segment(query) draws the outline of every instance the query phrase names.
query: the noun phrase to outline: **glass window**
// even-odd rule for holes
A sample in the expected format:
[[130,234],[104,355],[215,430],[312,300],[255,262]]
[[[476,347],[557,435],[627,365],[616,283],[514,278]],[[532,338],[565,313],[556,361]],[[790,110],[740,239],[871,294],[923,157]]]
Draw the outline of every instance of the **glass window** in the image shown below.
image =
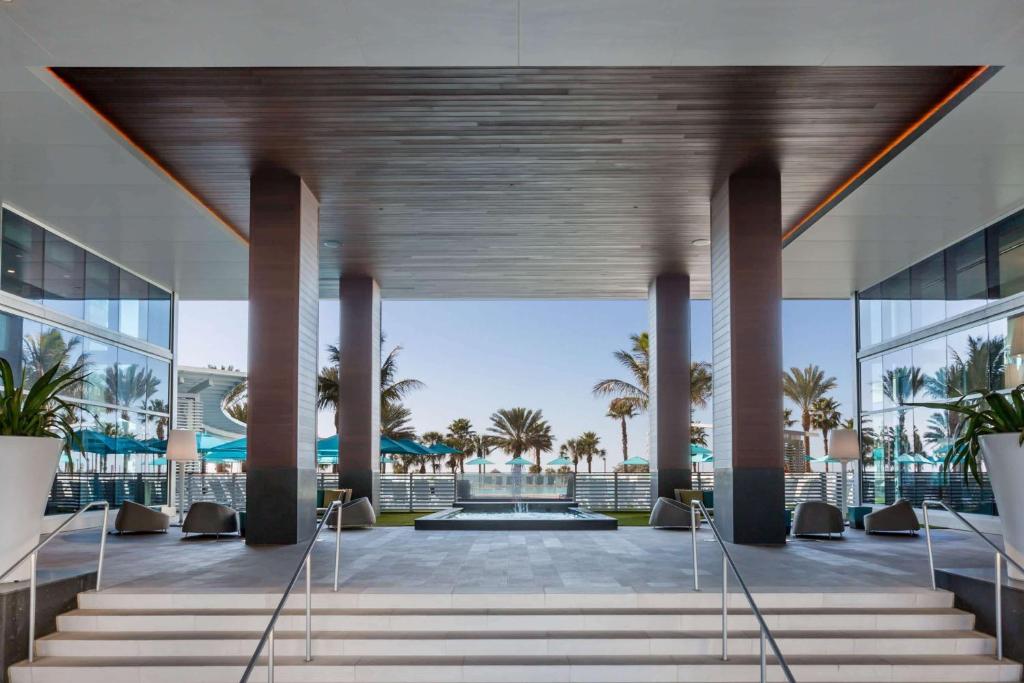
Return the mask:
[[861,361],[861,408],[868,411],[879,410],[883,408],[883,380],[884,370],[882,357],[879,356]]
[[914,408],[915,434],[915,452],[930,456],[944,457],[951,439],[949,431],[949,412],[942,410],[934,410],[926,408]]
[[146,398],[152,391],[152,376],[149,371],[147,357],[127,349],[119,348],[117,356],[117,398],[116,405],[142,409],[145,405]]
[[916,329],[939,322],[944,319],[946,314],[945,298],[945,259],[943,253],[939,253],[910,268],[911,309],[912,326]]
[[171,308],[171,295],[163,289],[150,284],[149,289],[148,330],[147,340],[164,348],[170,348],[171,320],[172,313]]
[[884,373],[882,379],[883,404],[885,408],[892,408],[914,400],[923,388],[923,381],[918,370],[913,365],[911,349],[903,349],[883,355]]
[[85,400],[111,404],[116,404],[118,393],[117,381],[118,377],[117,368],[117,348],[104,342],[92,339],[86,339],[85,344],[89,375],[85,389]]
[[998,255],[998,297],[1003,298],[1024,291],[1024,211],[1009,218],[994,226],[992,238],[996,240],[996,247]]
[[859,328],[859,338],[861,349],[882,342],[882,306],[880,285],[876,285],[860,293],[859,298],[859,313],[858,318]]
[[43,305],[69,316],[81,319],[84,315],[85,250],[49,232],[45,232],[43,291]]
[[930,400],[947,398],[946,372],[946,342],[944,338],[939,338],[926,341],[914,346],[912,350],[913,364],[918,371],[923,384],[917,398]]
[[998,390],[1005,388],[1005,375],[1007,323],[1007,319],[999,319],[988,324],[990,388]]
[[892,339],[907,333],[911,330],[910,281],[910,273],[908,269],[893,276],[881,283],[882,309],[882,334],[883,340]]
[[4,208],[2,215],[2,250],[0,254],[0,263],[2,270],[0,285],[4,291],[23,298],[41,302],[42,296],[44,261],[44,246],[45,232],[30,221]]
[[169,413],[169,399],[170,363],[154,358],[148,358],[148,374],[146,384],[146,409],[157,412]]
[[987,302],[987,288],[985,235],[983,231],[947,249],[945,253],[947,273],[947,315],[952,316],[975,309]]
[[15,377],[20,377],[22,366],[23,319],[21,317],[0,312],[0,358],[4,358],[11,364]]
[[84,319],[89,322],[113,330],[119,329],[119,277],[120,269],[103,259],[91,253],[85,253],[85,296]]
[[979,389],[984,390],[989,386],[990,368],[990,349],[987,326],[982,325],[971,329],[949,335],[946,339],[947,347],[947,392],[950,397],[965,395]]
[[142,339],[147,339],[148,315],[149,284],[140,278],[125,271],[121,271],[119,288],[120,310],[119,330],[123,333]]
[[1004,343],[1004,383],[1006,388],[1012,388],[1024,383],[1024,314],[1007,318],[1006,325],[1007,331]]

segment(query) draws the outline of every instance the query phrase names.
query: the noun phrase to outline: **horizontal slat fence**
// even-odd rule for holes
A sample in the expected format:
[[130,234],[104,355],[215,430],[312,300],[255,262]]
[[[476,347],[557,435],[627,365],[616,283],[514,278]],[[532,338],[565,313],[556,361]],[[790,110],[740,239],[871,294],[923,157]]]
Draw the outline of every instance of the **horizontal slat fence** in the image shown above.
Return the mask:
[[998,514],[989,481],[989,474],[983,471],[981,486],[971,477],[965,482],[961,473],[952,471],[946,478],[941,472],[888,471],[879,476],[872,469],[862,472],[862,502],[869,504],[891,504],[900,498],[906,498],[914,507],[919,507],[924,499],[940,499],[956,511],[993,515]]
[[57,473],[52,484],[45,514],[60,514],[73,512],[92,502],[105,500],[113,507],[119,507],[125,500],[152,506],[167,504],[167,475],[156,473]]

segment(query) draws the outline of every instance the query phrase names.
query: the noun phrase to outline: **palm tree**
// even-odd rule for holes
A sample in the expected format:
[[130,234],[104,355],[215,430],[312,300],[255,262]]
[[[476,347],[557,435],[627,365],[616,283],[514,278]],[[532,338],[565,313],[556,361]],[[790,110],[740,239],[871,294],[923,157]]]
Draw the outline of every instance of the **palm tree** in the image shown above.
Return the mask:
[[[82,352],[72,364],[70,358],[74,351],[82,349],[83,339],[77,336],[65,339],[60,330],[55,328],[50,329],[35,336],[26,337],[24,343],[24,359],[23,370],[26,376],[26,383],[31,384],[54,366],[60,366],[60,373],[64,373],[75,367],[85,369],[87,362],[87,355]],[[76,383],[69,389],[74,398],[81,396],[83,383]]]
[[248,417],[247,380],[243,380],[237,384],[226,394],[222,403],[223,407],[225,413],[234,419],[247,425]]
[[[169,419],[166,414],[158,417],[155,425],[156,431],[155,437],[161,441],[167,438],[166,430],[169,425]],[[156,412],[169,414],[169,406],[165,401],[158,399],[150,400],[149,409]]]
[[[420,438],[421,442],[429,447],[443,443],[445,437],[443,433],[436,431],[429,431],[422,434]],[[440,460],[436,457],[430,457],[429,459],[433,472],[437,473],[440,468]]]
[[569,439],[560,446],[559,453],[561,457],[566,457],[572,460],[575,473],[578,473],[578,467],[581,456],[578,439]]
[[586,459],[588,473],[592,472],[592,461],[594,456],[599,454],[600,450],[600,440],[597,434],[592,431],[586,431],[576,440],[578,452],[580,456]]
[[896,448],[895,457],[910,451],[912,445],[909,437],[906,433],[906,410],[903,406],[914,399],[926,386],[926,379],[920,368],[912,366],[894,368],[885,372],[882,381],[882,387],[883,393],[890,401],[898,406],[897,415],[898,422],[894,441]]
[[[798,406],[801,412],[801,426],[803,431],[804,451],[805,458],[810,454],[810,432],[812,424],[812,410],[814,403],[828,392],[836,387],[836,378],[827,376],[817,365],[812,364],[803,369],[793,367],[783,375],[783,392],[786,397]],[[804,460],[804,472],[808,471],[808,462]]]
[[453,455],[452,461],[456,463],[460,472],[465,474],[464,464],[467,454],[473,453],[474,447],[474,438],[476,434],[472,427],[471,421],[467,418],[457,418],[450,423],[448,427],[448,432],[445,438],[446,443],[461,452]]
[[824,452],[827,457],[829,453],[829,443],[828,439],[830,431],[839,427],[842,419],[839,410],[839,403],[834,398],[828,397],[823,397],[814,402],[812,409],[812,426],[821,431],[824,444]]
[[[425,387],[424,383],[415,379],[395,379],[397,372],[397,359],[402,347],[397,345],[390,351],[382,362],[380,372],[381,434],[393,438],[415,438],[415,433],[407,423],[411,413],[408,409],[401,405],[400,401],[411,391]],[[339,401],[340,349],[338,345],[328,345],[329,365],[321,369],[317,382],[317,409],[330,409],[334,411],[337,419]],[[382,335],[380,342],[383,347],[385,339]],[[403,435],[398,437],[391,436],[396,433]]]
[[622,450],[622,454],[623,460],[628,459],[628,444],[627,421],[637,415],[636,407],[628,401],[617,398],[611,400],[606,416],[620,422]]
[[528,448],[534,452],[535,461],[534,472],[540,472],[542,468],[541,463],[541,454],[552,451],[554,438],[549,423],[545,420],[541,420],[536,423],[527,436]]
[[510,409],[500,409],[491,415],[492,426],[487,429],[494,436],[496,445],[515,457],[519,457],[534,445],[532,441],[538,429],[544,422],[542,411],[518,407]]
[[695,424],[691,424],[690,429],[690,444],[708,447],[708,442],[707,438],[708,436],[707,431],[705,427]]
[[785,430],[791,427],[795,424],[795,420],[793,418],[793,411],[789,408],[785,408],[783,416],[783,425]]
[[[631,376],[631,380],[613,379],[604,379],[595,384],[592,390],[596,396],[612,396],[628,403],[633,406],[637,413],[645,412],[649,405],[650,342],[648,332],[630,335],[632,346],[630,350],[618,350],[612,354],[618,362],[625,367]],[[703,362],[690,362],[690,400],[692,408],[702,408],[706,406],[712,394],[712,377],[710,364]]]
[[[476,457],[485,458],[489,455],[491,449],[495,447],[494,437],[484,434],[479,434],[474,432],[468,440],[472,443],[471,448],[465,453],[473,453]],[[479,472],[483,473],[484,464],[479,466]]]

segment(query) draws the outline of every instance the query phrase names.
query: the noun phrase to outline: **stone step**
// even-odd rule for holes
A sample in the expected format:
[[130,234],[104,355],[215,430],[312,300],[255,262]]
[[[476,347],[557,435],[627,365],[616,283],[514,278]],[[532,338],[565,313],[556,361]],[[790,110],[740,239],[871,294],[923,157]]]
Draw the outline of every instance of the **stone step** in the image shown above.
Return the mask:
[[[313,610],[313,629],[325,631],[524,631],[535,632],[557,630],[647,631],[652,630],[713,631],[721,627],[721,612],[715,609],[608,609],[520,610],[491,609],[469,610],[376,610],[364,609],[342,610]],[[57,617],[57,629],[63,631],[263,631],[268,621],[271,610],[90,610],[76,609]],[[952,608],[915,608],[911,609],[763,609],[766,622],[771,629],[806,631],[835,630],[971,630],[975,615]],[[301,610],[284,610],[278,622],[279,629],[285,631],[305,630],[305,617]],[[729,615],[730,629],[755,630],[756,622],[750,611],[736,608]]]
[[[313,599],[315,607],[327,609],[391,609],[460,609],[493,608],[497,609],[638,608],[719,608],[721,596],[713,587],[697,592],[669,593],[465,593],[419,593],[407,594],[331,592],[316,586]],[[157,609],[252,609],[277,607],[281,593],[148,593],[118,592],[116,588],[97,593],[89,592],[79,594],[79,607],[86,609],[147,610]],[[909,590],[895,591],[828,593],[817,592],[759,593],[754,596],[759,608],[885,608],[889,609],[923,607],[940,608],[953,606],[953,594],[947,591]],[[289,598],[287,605],[298,609],[305,604],[300,585]],[[740,593],[730,593],[729,602],[732,607],[747,608],[745,597]]]
[[[297,657],[277,657],[274,679],[280,683],[308,683],[344,681],[386,683],[507,683],[512,681],[598,683],[621,683],[663,681],[726,683],[758,680],[758,658],[736,655],[725,662],[714,656],[599,657],[595,656],[530,656],[512,657],[467,656],[463,657],[403,658],[401,662],[392,657],[320,657],[308,663]],[[884,681],[907,683],[913,681],[982,683],[1020,681],[1021,665],[978,655],[916,657],[912,656],[858,657],[795,656],[786,659],[799,683],[873,683]],[[42,657],[33,664],[21,663],[10,668],[11,683],[168,683],[186,681],[237,683],[246,661],[244,657],[151,658],[142,663],[136,658],[80,658]],[[266,681],[266,667],[259,666],[250,681]],[[783,680],[780,669],[770,666],[770,681]]]
[[[721,654],[721,632],[549,632],[435,633],[434,632],[313,632],[314,656],[451,656],[532,654],[537,655],[710,655]],[[59,632],[36,641],[39,656],[79,657],[129,657],[251,655],[261,634],[256,631],[244,633],[139,632],[135,633]],[[970,631],[802,632],[779,631],[772,633],[785,655],[899,655],[911,652],[918,655],[995,654],[994,638]],[[730,631],[729,652],[733,655],[756,655],[759,651],[759,637],[755,631]],[[276,653],[281,656],[302,656],[305,651],[304,633],[298,631],[276,632]]]

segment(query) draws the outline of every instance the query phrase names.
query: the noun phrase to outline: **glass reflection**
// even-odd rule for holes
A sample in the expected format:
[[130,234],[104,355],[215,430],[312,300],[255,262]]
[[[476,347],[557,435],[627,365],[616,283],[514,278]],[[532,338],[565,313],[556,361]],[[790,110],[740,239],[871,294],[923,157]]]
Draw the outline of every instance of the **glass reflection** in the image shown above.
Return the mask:
[[910,274],[908,270],[897,274],[884,281],[881,285],[882,305],[882,339],[891,339],[905,334],[911,330],[910,279]]
[[2,251],[0,251],[0,263],[2,267],[0,278],[0,286],[4,291],[26,299],[38,302],[42,300],[44,262],[44,248],[45,232],[30,221],[4,208],[0,217],[0,230],[2,230]]
[[989,340],[987,326],[982,325],[974,328],[947,336],[947,364],[945,375],[948,397],[957,397],[987,389],[991,378],[1002,373],[1003,360],[1002,348],[1004,339]]
[[80,319],[84,318],[85,250],[49,232],[45,233],[44,248],[43,305],[66,315]]
[[954,316],[974,309],[987,303],[988,288],[986,266],[985,231],[974,235],[947,249],[945,253],[947,268],[947,315]]
[[864,348],[882,342],[882,307],[880,286],[876,285],[861,293],[859,299],[859,313],[858,318],[860,347]]
[[1020,213],[1003,221],[993,228],[994,237],[998,254],[998,297],[1003,298],[1024,291],[1024,213]]
[[942,321],[946,316],[945,258],[943,253],[939,253],[910,268],[911,319],[913,328],[917,329]]
[[119,329],[119,268],[92,253],[85,253],[85,296],[84,319],[89,322],[110,329]]

